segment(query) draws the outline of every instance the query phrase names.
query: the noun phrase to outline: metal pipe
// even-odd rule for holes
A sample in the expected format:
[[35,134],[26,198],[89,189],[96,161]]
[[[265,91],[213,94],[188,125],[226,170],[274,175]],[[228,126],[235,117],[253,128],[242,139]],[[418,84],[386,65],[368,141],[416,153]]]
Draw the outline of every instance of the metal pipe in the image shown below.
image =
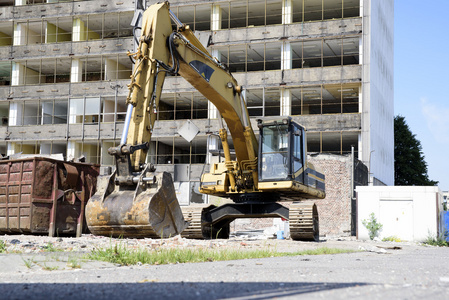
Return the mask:
[[125,122],[122,134],[120,145],[122,145],[126,144],[126,141],[128,133],[131,120],[131,116],[134,108],[132,104],[128,104],[127,111],[126,115]]
[[146,182],[150,182],[154,184],[156,181],[156,176],[152,176],[154,177],[141,177],[143,178],[137,177],[133,177],[132,181],[136,184],[140,182],[138,181]]
[[183,27],[184,25],[170,9],[169,12],[171,18],[175,23],[178,27]]
[[354,198],[354,175],[355,171],[354,169],[355,165],[354,160],[355,159],[354,146],[351,146],[351,200],[355,199]]

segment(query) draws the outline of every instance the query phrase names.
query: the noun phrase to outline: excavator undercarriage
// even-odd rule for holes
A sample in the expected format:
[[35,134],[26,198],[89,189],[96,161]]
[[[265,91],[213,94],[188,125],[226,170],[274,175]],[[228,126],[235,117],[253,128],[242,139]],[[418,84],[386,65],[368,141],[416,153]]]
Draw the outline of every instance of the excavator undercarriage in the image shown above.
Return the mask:
[[181,237],[196,239],[204,239],[229,238],[230,230],[230,223],[236,219],[241,218],[282,218],[289,221],[290,236],[292,240],[311,241],[319,241],[319,230],[318,215],[316,205],[310,201],[304,202],[294,202],[290,204],[288,208],[276,202],[270,203],[230,203],[219,206],[211,205],[194,205],[182,207],[185,220],[189,222],[189,226],[181,233]]

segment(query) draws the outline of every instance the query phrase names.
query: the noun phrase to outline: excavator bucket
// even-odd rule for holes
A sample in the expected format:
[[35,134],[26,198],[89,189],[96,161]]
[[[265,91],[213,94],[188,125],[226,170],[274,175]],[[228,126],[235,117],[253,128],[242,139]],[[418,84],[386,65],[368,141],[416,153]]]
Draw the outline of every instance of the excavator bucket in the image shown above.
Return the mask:
[[189,225],[185,221],[177,199],[171,175],[167,172],[163,172],[153,177],[152,181],[148,183],[148,177],[144,179],[142,175],[137,185],[123,186],[115,185],[115,173],[110,176],[100,177],[97,187],[97,192],[89,201],[86,207],[86,219],[89,230],[95,235],[99,235],[117,237],[134,237],[167,238],[181,233]]

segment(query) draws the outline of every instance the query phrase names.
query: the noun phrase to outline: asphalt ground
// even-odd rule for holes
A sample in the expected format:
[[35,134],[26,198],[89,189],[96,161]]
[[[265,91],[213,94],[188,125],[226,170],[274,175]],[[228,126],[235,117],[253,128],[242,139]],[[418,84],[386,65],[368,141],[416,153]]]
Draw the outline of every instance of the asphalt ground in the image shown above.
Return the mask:
[[[279,251],[296,251],[324,247],[359,250],[353,253],[328,255],[279,257],[230,261],[160,265],[119,266],[109,263],[84,260],[86,251],[45,252],[0,254],[0,299],[273,299],[449,299],[449,248],[426,246],[415,243],[405,243],[365,242],[347,238],[330,240],[314,243],[297,242],[289,240],[254,240],[246,238],[235,238],[228,241],[202,241],[194,242],[176,239],[164,243],[168,248],[177,243],[183,246],[200,246],[221,248],[254,249],[274,247]],[[19,236],[15,239],[28,242],[34,238]],[[2,240],[11,241],[15,237],[1,236]],[[70,262],[79,264],[79,268],[70,266]]]

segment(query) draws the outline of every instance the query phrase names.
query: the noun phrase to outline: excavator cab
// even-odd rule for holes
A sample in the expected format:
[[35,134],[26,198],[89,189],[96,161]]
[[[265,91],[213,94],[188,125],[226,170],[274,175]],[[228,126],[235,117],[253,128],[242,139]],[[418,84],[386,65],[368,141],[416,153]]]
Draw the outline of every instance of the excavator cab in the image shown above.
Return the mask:
[[310,197],[324,198],[324,175],[316,171],[310,163],[307,163],[306,152],[307,154],[305,128],[300,125],[289,117],[275,120],[258,120],[259,138],[258,189],[264,191],[275,190],[282,193],[285,198],[293,198],[290,200],[295,200],[301,193],[305,196]]
[[297,172],[302,168],[304,160],[303,154],[304,144],[304,128],[288,119],[284,119],[279,122],[278,121],[268,122],[259,121],[260,131],[259,158],[259,182],[268,181],[276,181],[295,180],[303,182],[303,176]]

